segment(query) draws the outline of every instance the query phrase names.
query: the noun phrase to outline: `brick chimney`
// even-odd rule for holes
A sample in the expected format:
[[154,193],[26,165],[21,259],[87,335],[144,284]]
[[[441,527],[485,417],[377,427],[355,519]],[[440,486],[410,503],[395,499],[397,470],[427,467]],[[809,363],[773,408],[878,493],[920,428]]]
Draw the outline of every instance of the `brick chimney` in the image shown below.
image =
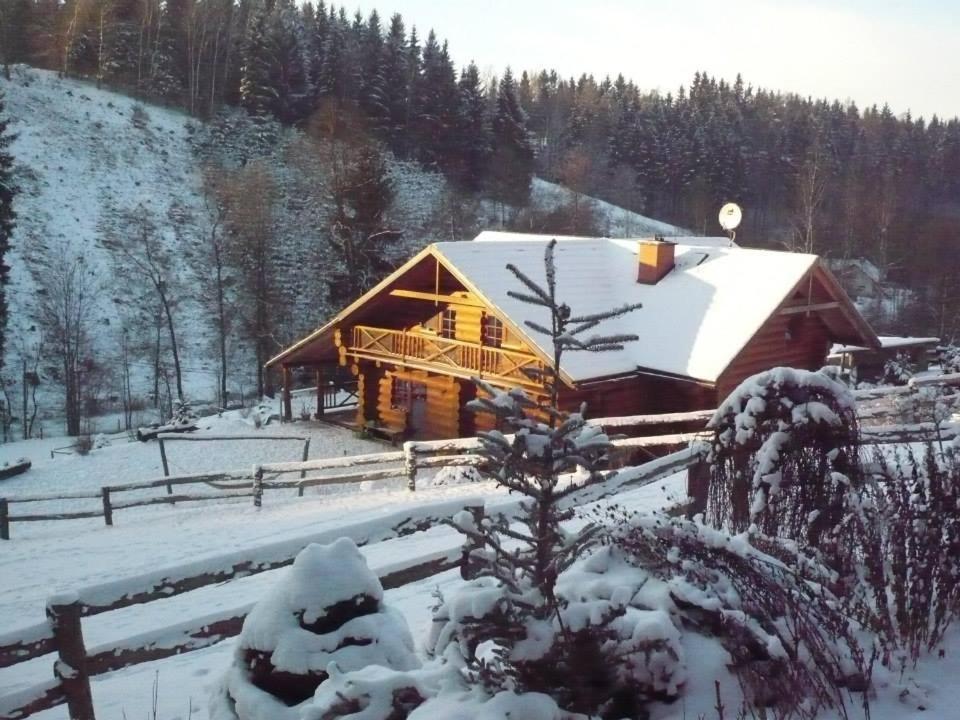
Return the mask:
[[659,282],[674,267],[675,251],[675,243],[658,238],[638,240],[638,266],[637,279],[638,283],[653,285]]

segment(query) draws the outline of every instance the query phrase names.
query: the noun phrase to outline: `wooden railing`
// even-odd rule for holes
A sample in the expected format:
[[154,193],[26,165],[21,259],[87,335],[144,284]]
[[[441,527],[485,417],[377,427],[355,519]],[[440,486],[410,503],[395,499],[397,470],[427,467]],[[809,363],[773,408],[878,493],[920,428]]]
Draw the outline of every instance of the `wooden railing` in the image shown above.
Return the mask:
[[441,369],[446,373],[468,378],[477,377],[531,387],[540,387],[541,383],[529,377],[524,371],[528,369],[544,370],[546,364],[533,354],[488,346],[419,333],[365,326],[355,326],[353,330],[352,343],[347,352],[355,357],[377,360],[389,358],[407,366],[437,370]]

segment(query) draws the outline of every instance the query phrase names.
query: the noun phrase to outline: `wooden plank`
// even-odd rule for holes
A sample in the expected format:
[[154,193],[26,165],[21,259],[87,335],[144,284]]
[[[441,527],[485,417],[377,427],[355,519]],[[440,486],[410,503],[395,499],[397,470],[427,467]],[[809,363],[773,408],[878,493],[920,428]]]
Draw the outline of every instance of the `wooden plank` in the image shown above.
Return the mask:
[[447,456],[425,457],[421,457],[417,459],[416,464],[418,468],[450,467],[455,466],[480,466],[486,464],[487,459],[481,455],[445,455]]
[[92,648],[87,661],[88,672],[92,677],[142,663],[149,662],[207,647],[239,634],[246,616],[254,605],[250,604],[240,608],[195,619],[125,639],[120,643]]
[[44,622],[0,634],[0,668],[8,667],[55,651],[54,637],[52,628],[48,620]]
[[41,711],[56,707],[66,702],[66,697],[60,679],[53,678],[29,687],[0,697],[0,719],[5,720],[21,720]]
[[82,631],[82,607],[77,593],[65,593],[50,599],[46,609],[47,616],[53,631],[58,654],[58,659],[54,666],[54,674],[59,679],[69,710],[71,720],[95,720],[94,710],[87,666],[87,656]]
[[712,410],[699,410],[684,412],[657,414],[648,414],[628,416],[595,418],[586,420],[588,425],[614,428],[622,426],[636,426],[666,424],[700,421],[708,421],[716,411]]
[[226,493],[194,495],[185,494],[179,495],[169,495],[141,500],[135,500],[113,503],[111,507],[115,510],[146,506],[165,504],[173,504],[177,502],[194,502],[210,500],[219,500],[237,498],[252,497],[254,492],[240,492],[238,493]]
[[469,296],[455,295],[425,292],[402,289],[394,289],[390,291],[390,296],[412,299],[416,299],[461,306],[477,307],[481,308],[485,306],[481,301]]
[[261,465],[265,473],[275,474],[280,473],[292,473],[304,471],[319,471],[333,469],[346,468],[360,466],[403,462],[403,451],[359,455],[347,457],[309,460],[305,462],[287,462],[265,463]]
[[250,472],[236,471],[221,473],[212,473],[159,479],[157,480],[106,486],[112,492],[120,492],[178,485],[199,484],[203,483],[228,481],[233,480],[249,480]]
[[240,440],[249,441],[260,440],[258,441],[271,440],[298,441],[302,442],[307,440],[308,436],[278,435],[263,434],[261,435],[232,435],[228,434],[222,435],[196,435],[162,434],[163,440],[174,440],[198,442],[217,441],[225,441]]
[[623,438],[612,440],[611,443],[616,449],[622,449],[666,446],[683,445],[692,441],[706,439],[712,434],[708,432],[693,432],[691,433],[681,433],[642,437],[628,438]]
[[98,492],[88,492],[66,493],[55,495],[45,495],[23,496],[12,497],[7,499],[10,504],[51,501],[81,499],[100,499],[102,493]]
[[840,307],[840,303],[836,301],[825,302],[809,304],[798,306],[790,306],[782,308],[779,312],[780,315],[789,315],[808,312],[814,312],[826,310],[837,309]]
[[83,604],[83,615],[88,616],[172,596],[210,585],[271,570],[291,564],[297,553],[309,543],[329,543],[341,537],[349,537],[359,546],[392,539],[427,530],[448,520],[463,507],[483,504],[481,499],[468,497],[460,499],[409,508],[362,522],[330,529],[253,548],[246,548],[170,568],[159,569],[119,581],[84,588],[78,591]]
[[9,522],[20,522],[41,521],[58,520],[79,519],[99,517],[103,517],[102,509],[95,511],[87,511],[66,513],[46,514],[18,515],[13,515],[9,516]]

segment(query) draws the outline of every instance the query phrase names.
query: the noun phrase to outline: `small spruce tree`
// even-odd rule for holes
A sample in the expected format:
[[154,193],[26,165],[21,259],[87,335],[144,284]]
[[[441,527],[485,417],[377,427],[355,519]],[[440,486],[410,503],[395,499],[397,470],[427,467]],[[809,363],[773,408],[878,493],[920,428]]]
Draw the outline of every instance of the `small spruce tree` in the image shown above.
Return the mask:
[[[468,649],[465,659],[468,674],[491,690],[512,688],[550,693],[566,710],[592,713],[617,694],[615,662],[603,663],[604,649],[617,645],[608,626],[615,613],[584,629],[572,631],[565,615],[569,602],[555,593],[556,580],[598,539],[599,525],[592,524],[574,533],[561,525],[573,512],[564,508],[563,499],[603,477],[598,473],[612,446],[600,427],[586,425],[583,406],[574,414],[560,410],[561,360],[565,352],[619,350],[636,335],[585,335],[601,323],[640,308],[638,304],[589,315],[577,315],[556,297],[555,239],[546,244],[545,263],[546,288],[511,264],[506,266],[527,290],[509,293],[513,298],[547,310],[549,320],[545,325],[529,319],[525,323],[531,330],[549,338],[553,350],[552,364],[529,373],[543,382],[547,394],[543,400],[533,400],[521,390],[501,391],[480,380],[475,380],[483,396],[468,405],[474,411],[494,413],[511,436],[496,430],[479,434],[489,473],[503,486],[522,496],[521,530],[511,527],[511,520],[502,516],[477,523],[465,514],[457,524],[474,547],[466,565],[487,598],[493,587],[498,597],[490,610],[466,619],[456,611],[457,601],[437,609],[433,652],[440,654],[453,644]],[[543,627],[551,627],[550,650],[535,658],[515,649],[535,636],[543,640]],[[584,682],[576,682],[578,663],[588,657],[609,671],[605,683],[592,672],[579,673]],[[493,656],[479,656],[478,647],[493,645]],[[587,476],[568,480],[564,475],[584,469]],[[570,679],[565,688],[558,685],[559,674]]]

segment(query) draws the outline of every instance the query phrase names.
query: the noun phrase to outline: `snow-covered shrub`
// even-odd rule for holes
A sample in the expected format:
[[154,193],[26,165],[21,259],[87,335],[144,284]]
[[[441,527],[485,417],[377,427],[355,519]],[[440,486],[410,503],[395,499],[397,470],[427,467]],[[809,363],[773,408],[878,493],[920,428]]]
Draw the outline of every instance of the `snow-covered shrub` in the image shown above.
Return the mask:
[[[383,589],[353,542],[343,538],[328,546],[309,545],[299,554],[288,573],[250,613],[244,623],[233,664],[214,693],[212,720],[300,720],[300,710],[310,705],[316,689],[332,674],[349,672],[375,665],[400,671],[409,671],[420,665],[413,651],[413,642],[403,617],[383,604]],[[406,693],[399,699],[406,704],[413,698]]]
[[908,354],[904,353],[898,353],[895,357],[890,359],[885,362],[883,372],[882,382],[887,385],[906,385],[912,378],[916,371],[916,367]]
[[938,349],[938,359],[942,374],[953,374],[960,373],[960,346],[956,345],[948,345]]
[[483,475],[476,467],[468,465],[459,465],[457,466],[446,466],[437,471],[432,480],[432,485],[458,485],[479,482],[484,479]]
[[89,454],[94,447],[94,442],[93,437],[89,434],[80,434],[74,443],[74,449],[77,454],[81,456],[85,456]]
[[[632,306],[589,316],[578,316],[556,299],[554,241],[546,244],[544,263],[546,286],[542,286],[511,265],[506,266],[525,287],[524,293],[509,292],[520,301],[540,307],[542,325],[528,320],[527,326],[551,340],[554,362],[535,374],[546,386],[549,401],[535,402],[518,389],[505,392],[477,379],[478,397],[468,408],[497,416],[496,426],[512,433],[511,439],[498,430],[480,434],[486,474],[522,498],[518,531],[506,517],[486,518],[479,525],[469,512],[460,513],[454,522],[472,545],[467,566],[476,579],[437,607],[430,650],[436,657],[456,652],[468,683],[482,689],[492,697],[502,692],[549,694],[564,711],[619,718],[643,715],[643,703],[653,697],[675,695],[679,683],[672,669],[661,672],[661,655],[677,658],[669,637],[655,637],[641,629],[651,623],[621,598],[585,597],[560,592],[559,580],[596,543],[601,527],[590,523],[578,532],[569,532],[560,525],[572,515],[559,504],[566,497],[599,479],[599,468],[605,464],[612,444],[600,428],[587,426],[582,413],[567,413],[558,409],[560,357],[567,350],[599,351],[619,348],[634,336],[578,337],[602,321],[636,309]],[[579,469],[579,476],[561,481],[561,476]]]
[[894,416],[900,424],[926,423],[933,423],[938,425],[950,420],[960,406],[960,399],[956,396],[951,388],[944,386],[929,385],[916,388],[915,392],[893,396],[893,403]]
[[823,373],[787,368],[776,368],[747,378],[720,406],[707,426],[713,432],[708,458],[712,467],[706,520],[717,527],[725,527],[735,533],[750,529],[768,536],[789,538],[814,548],[843,553],[844,549],[835,531],[848,509],[850,484],[859,478],[859,457],[856,445],[858,433],[854,398],[848,387]]
[[921,458],[908,446],[875,450],[870,476],[872,481],[862,487],[859,500],[846,522],[855,528],[854,538],[858,560],[856,577],[844,595],[844,607],[865,626],[877,633],[883,644],[885,664],[903,667],[908,661],[916,662],[922,652],[935,650],[947,628],[960,612],[960,455],[930,443]]
[[193,426],[196,422],[197,418],[189,401],[183,398],[173,399],[172,414],[168,425],[176,427],[188,427]]
[[[844,614],[838,610],[838,599],[824,587],[834,573],[828,568],[811,561],[804,562],[802,574],[776,556],[796,555],[793,546],[778,539],[759,536],[732,535],[696,522],[655,513],[632,515],[613,535],[611,554],[620,553],[663,585],[643,588],[650,597],[666,596],[665,607],[684,632],[716,638],[729,655],[728,669],[737,676],[751,717],[812,718],[825,707],[840,710],[845,717],[846,691],[864,691],[869,684],[870,666]],[[691,658],[689,672],[697,671]]]

